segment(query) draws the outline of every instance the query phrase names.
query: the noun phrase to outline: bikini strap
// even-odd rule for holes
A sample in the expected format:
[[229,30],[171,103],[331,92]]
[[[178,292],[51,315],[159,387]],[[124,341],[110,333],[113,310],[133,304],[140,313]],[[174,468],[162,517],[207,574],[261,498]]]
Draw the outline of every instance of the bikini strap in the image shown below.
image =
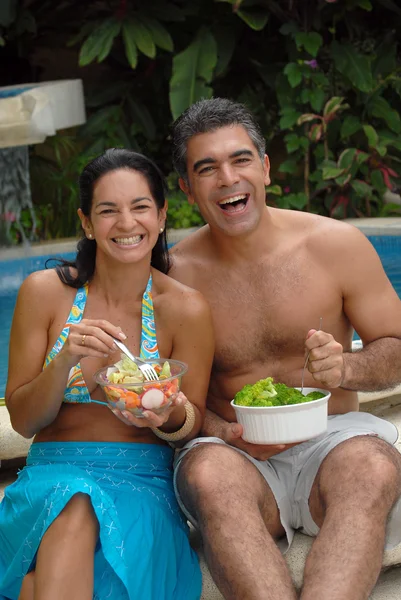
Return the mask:
[[150,274],[148,281],[142,300],[142,322],[141,339],[140,358],[144,360],[159,359],[159,353],[157,343],[152,294],[151,292],[152,288],[152,274]]
[[82,319],[87,299],[88,293],[88,283],[85,283],[82,287],[78,289],[68,318],[66,322],[66,325],[79,323]]

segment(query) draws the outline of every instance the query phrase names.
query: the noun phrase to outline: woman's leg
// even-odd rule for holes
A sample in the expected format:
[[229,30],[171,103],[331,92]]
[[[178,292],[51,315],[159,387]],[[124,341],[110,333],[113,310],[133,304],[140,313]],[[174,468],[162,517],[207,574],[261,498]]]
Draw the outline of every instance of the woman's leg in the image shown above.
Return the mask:
[[[92,600],[93,596],[94,553],[98,537],[98,523],[91,504],[90,498],[85,494],[75,494],[44,535],[38,550],[34,579],[34,600],[71,600]],[[29,596],[21,598],[23,600],[29,600]]]
[[31,571],[24,577],[19,596],[18,600],[34,600],[34,576],[35,572]]

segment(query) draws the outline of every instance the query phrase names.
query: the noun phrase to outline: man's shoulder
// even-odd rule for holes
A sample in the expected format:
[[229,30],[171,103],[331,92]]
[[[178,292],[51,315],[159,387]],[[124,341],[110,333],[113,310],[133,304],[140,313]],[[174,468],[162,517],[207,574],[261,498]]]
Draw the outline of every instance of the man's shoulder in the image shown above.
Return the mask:
[[170,276],[180,279],[178,276],[183,272],[194,267],[198,263],[203,261],[208,252],[209,242],[208,244],[209,232],[209,226],[204,226],[180,241],[171,248],[170,253],[171,264],[169,272]]
[[331,218],[315,214],[305,212],[289,210],[282,210],[280,213],[280,219],[287,229],[294,232],[305,235],[308,243],[319,243],[324,240],[328,244],[332,243],[335,244],[353,240],[357,241],[365,238],[358,228],[346,222]]

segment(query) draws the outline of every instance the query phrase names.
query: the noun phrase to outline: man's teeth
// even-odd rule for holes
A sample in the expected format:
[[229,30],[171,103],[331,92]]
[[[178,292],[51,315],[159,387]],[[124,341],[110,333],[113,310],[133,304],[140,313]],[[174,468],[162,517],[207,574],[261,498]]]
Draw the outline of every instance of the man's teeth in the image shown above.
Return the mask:
[[246,201],[247,197],[246,195],[239,195],[229,198],[225,199],[219,202],[220,205],[228,204],[229,203],[233,203],[239,201]]
[[142,236],[140,235],[136,235],[138,236],[135,236],[127,238],[114,238],[117,243],[123,245],[132,245],[140,242],[142,238]]

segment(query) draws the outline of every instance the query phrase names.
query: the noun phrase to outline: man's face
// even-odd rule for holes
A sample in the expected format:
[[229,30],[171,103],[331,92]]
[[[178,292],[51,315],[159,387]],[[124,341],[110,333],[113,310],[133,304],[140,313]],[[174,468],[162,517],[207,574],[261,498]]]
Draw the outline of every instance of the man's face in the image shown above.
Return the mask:
[[220,128],[213,132],[196,135],[190,139],[187,145],[187,159],[188,185],[180,179],[181,187],[188,197],[189,202],[197,204],[204,219],[213,228],[233,236],[248,233],[255,229],[265,208],[265,186],[269,184],[269,162],[267,156],[261,161],[256,149],[247,132],[241,125]]

